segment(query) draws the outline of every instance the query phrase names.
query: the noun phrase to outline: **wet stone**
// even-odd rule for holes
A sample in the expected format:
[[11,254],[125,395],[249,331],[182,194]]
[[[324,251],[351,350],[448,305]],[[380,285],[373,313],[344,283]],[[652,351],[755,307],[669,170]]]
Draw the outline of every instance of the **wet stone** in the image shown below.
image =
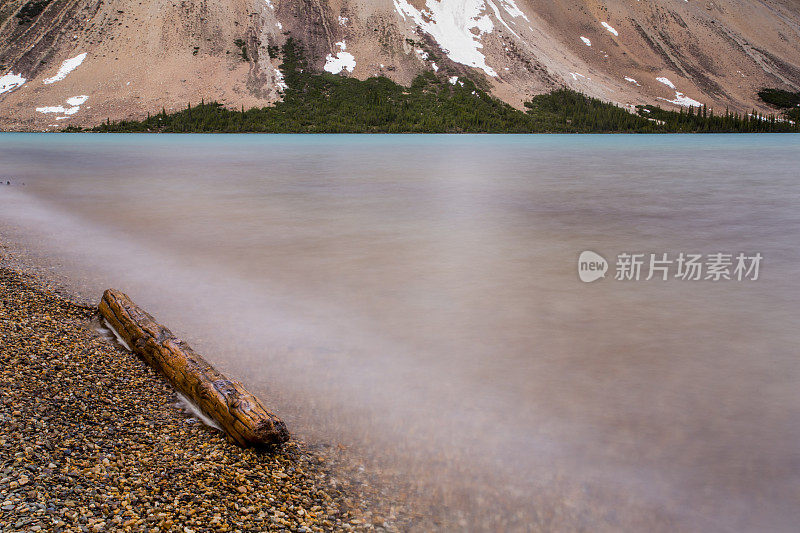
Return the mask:
[[[292,531],[375,530],[368,503],[324,470],[325,461],[296,439],[265,453],[242,449],[226,440],[219,432],[200,423],[186,423],[187,415],[175,406],[175,396],[168,384],[134,355],[121,350],[95,331],[96,309],[71,302],[42,282],[22,278],[11,270],[0,268],[0,459],[0,523],[2,531],[264,531],[270,529]],[[406,529],[398,522],[384,521],[380,530]]]

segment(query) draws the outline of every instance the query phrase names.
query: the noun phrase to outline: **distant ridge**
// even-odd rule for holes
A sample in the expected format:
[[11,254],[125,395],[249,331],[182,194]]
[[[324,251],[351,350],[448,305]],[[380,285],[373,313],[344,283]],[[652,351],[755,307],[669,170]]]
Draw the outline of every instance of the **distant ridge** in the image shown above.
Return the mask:
[[231,109],[262,107],[281,99],[285,85],[276,51],[292,37],[306,49],[311,70],[361,79],[383,76],[408,87],[422,71],[473,82],[482,89],[519,110],[533,96],[564,87],[622,106],[656,105],[671,109],[705,106],[742,114],[772,111],[756,94],[764,87],[800,91],[800,4],[791,0],[688,2],[657,0],[592,2],[577,0],[378,0],[366,3],[347,0],[219,0],[214,2],[153,0],[131,3],[120,0],[10,0],[0,5],[0,130],[58,130],[70,125],[88,127],[107,120],[142,119],[163,109],[175,113],[190,102],[217,101]]

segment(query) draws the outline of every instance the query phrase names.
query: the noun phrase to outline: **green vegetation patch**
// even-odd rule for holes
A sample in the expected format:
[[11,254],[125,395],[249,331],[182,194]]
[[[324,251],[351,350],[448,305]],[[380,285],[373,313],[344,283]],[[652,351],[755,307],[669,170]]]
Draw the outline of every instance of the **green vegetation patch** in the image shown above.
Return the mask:
[[565,89],[533,97],[521,111],[493,97],[470,80],[462,77],[452,84],[447,74],[426,72],[416,77],[409,88],[384,77],[373,77],[363,80],[310,70],[301,47],[290,38],[281,49],[282,69],[287,86],[282,101],[268,107],[236,110],[228,109],[215,101],[168,114],[164,111],[141,121],[106,122],[90,130],[101,132],[231,132],[316,133],[616,133],[797,131],[796,126],[764,117],[742,117],[729,113],[716,117],[706,110],[673,112],[650,106],[638,108],[638,113],[632,113],[615,105]]
[[765,88],[758,92],[758,96],[766,103],[779,108],[790,108],[800,106],[800,92],[792,92],[784,90],[771,88]]
[[626,110],[615,105],[590,97],[569,89],[559,89],[546,94],[535,96],[528,102],[524,104],[528,114],[539,119],[559,131],[582,132],[659,132],[659,125],[645,117],[633,114]]
[[766,103],[775,107],[783,110],[783,115],[789,120],[800,122],[800,92],[794,92],[772,88],[765,88],[758,92],[758,96]]
[[743,115],[726,110],[724,114],[715,114],[713,110],[709,110],[704,106],[700,108],[691,107],[686,110],[674,111],[668,111],[652,105],[637,106],[638,114],[658,123],[664,131],[680,133],[764,133],[787,132],[800,132],[797,124],[783,120],[775,115],[762,115],[754,110],[750,114]]

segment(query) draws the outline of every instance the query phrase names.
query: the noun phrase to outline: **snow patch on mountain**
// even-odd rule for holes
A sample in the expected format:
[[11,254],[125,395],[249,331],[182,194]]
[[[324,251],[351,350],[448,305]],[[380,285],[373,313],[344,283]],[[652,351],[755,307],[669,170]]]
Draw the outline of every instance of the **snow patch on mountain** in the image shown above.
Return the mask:
[[57,73],[53,77],[43,80],[43,84],[51,84],[63,80],[69,74],[82,64],[88,54],[84,52],[72,58],[63,61]]
[[601,24],[604,28],[615,36],[618,36],[619,34],[617,30],[611,26],[606,22],[601,22]]
[[675,90],[675,86],[668,78],[664,77],[657,77],[656,80],[665,85]]
[[66,108],[63,106],[49,106],[45,107],[37,107],[35,111],[46,114],[51,113],[60,113],[64,115],[72,115],[76,113],[80,110],[80,106],[74,106]]
[[507,12],[513,17],[518,18],[522,18],[529,23],[529,19],[522,10],[521,11],[514,0],[500,0],[500,3],[506,12]]
[[337,74],[345,70],[352,73],[356,66],[356,61],[353,55],[346,51],[346,42],[343,40],[336,43],[336,44],[341,50],[335,54],[327,54],[324,70],[333,74]]
[[285,81],[284,75],[278,68],[274,69],[275,83],[277,88],[281,91],[285,91],[288,87]]
[[521,38],[505,21],[502,17],[499,9],[495,3],[491,0],[487,0],[489,5],[492,9],[494,11],[495,17],[498,21],[510,31],[513,35],[519,39]]
[[487,65],[485,55],[480,51],[483,47],[482,36],[493,31],[494,25],[487,11],[486,3],[482,0],[426,0],[426,9],[418,10],[406,0],[393,0],[394,7],[404,20],[410,18],[425,32],[433,37],[450,59],[455,62],[481,69],[489,76],[497,77],[496,71]]
[[658,77],[656,80],[674,90],[675,90],[675,98],[671,100],[663,97],[657,97],[657,99],[681,106],[688,107],[702,107],[701,103],[693,99],[688,97],[677,89],[673,82],[665,77]]
[[20,74],[16,74],[12,72],[8,72],[8,73],[1,77],[0,78],[0,94],[13,90],[23,85],[27,80]]
[[658,99],[664,101],[677,105],[685,107],[700,107],[703,105],[701,103],[683,94],[682,92],[676,91],[675,94],[675,98],[671,100],[666,98],[658,97]]
[[66,99],[66,103],[70,107],[65,107],[61,105],[57,106],[36,107],[36,111],[40,113],[47,114],[56,113],[64,115],[55,119],[62,120],[67,118],[72,115],[76,114],[84,103],[89,99],[89,95],[78,95]]
[[80,96],[69,97],[65,102],[71,106],[78,106],[82,105],[89,99],[89,95],[78,95]]

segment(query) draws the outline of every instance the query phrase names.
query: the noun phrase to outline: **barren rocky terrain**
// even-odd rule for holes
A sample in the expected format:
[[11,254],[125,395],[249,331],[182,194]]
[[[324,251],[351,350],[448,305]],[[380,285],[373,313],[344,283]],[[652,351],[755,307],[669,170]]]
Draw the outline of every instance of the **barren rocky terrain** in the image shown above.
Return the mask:
[[449,78],[470,77],[518,108],[530,96],[564,86],[622,105],[653,104],[671,107],[705,104],[718,109],[771,111],[758,101],[756,91],[764,86],[800,90],[800,4],[789,0],[625,0],[557,0],[545,3],[522,0],[221,0],[4,0],[0,1],[0,128],[7,130],[50,130],[69,125],[89,126],[110,119],[136,118],[212,99],[234,108],[266,105],[278,99],[283,85],[276,49],[291,36],[303,44],[315,68],[360,79],[381,74],[406,84],[426,68]]

